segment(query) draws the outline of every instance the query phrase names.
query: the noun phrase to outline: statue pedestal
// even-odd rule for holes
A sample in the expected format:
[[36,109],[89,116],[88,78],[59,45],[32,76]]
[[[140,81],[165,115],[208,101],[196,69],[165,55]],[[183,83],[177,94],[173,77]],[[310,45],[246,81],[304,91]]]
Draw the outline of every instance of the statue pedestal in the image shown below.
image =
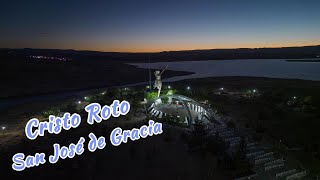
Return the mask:
[[156,106],[162,104],[162,102],[160,98],[156,100],[155,103]]

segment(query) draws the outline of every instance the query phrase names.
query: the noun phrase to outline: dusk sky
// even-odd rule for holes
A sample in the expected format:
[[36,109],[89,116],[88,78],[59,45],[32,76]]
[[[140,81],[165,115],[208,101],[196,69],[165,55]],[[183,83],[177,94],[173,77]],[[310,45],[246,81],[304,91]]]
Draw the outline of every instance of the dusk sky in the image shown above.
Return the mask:
[[0,33],[0,48],[45,48],[131,52],[152,52],[170,50],[209,49],[222,48],[300,46],[309,45],[320,45],[320,0],[257,0],[253,1],[241,0],[212,0],[208,1],[194,0],[121,0],[107,1],[51,0],[47,1],[41,0],[29,0],[23,1],[13,0],[1,2],[0,13],[0,20],[1,24]]

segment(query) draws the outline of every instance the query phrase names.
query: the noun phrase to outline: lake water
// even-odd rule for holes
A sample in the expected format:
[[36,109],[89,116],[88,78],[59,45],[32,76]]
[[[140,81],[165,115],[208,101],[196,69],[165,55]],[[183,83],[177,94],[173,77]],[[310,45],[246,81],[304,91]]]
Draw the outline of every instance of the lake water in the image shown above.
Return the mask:
[[[195,73],[191,75],[173,77],[163,80],[166,81],[176,81],[186,79],[199,78],[223,76],[249,76],[262,77],[283,78],[298,79],[313,80],[320,81],[320,62],[288,62],[282,59],[256,59],[254,60],[225,60],[203,61],[166,62],[152,63],[129,63],[140,68],[144,68],[148,69],[149,67],[153,69],[163,69],[167,64],[169,70],[186,71]],[[12,98],[0,101],[0,112],[20,104],[39,101],[54,101],[69,98],[81,98],[90,91],[86,90],[78,90],[76,91],[53,94],[16,98]],[[140,85],[145,83],[140,83],[129,85],[117,86],[119,87]],[[152,73],[152,79],[154,79],[153,75]]]
[[148,69],[150,65],[150,69],[163,69],[167,64],[169,70],[184,71],[193,72],[194,74],[190,75],[174,77],[166,79],[166,81],[176,81],[185,79],[200,78],[210,77],[229,76],[240,76],[263,77],[277,78],[294,79],[299,79],[320,81],[320,62],[289,62],[284,59],[251,59],[249,60],[220,60],[198,61],[165,62],[151,63],[129,63],[139,68],[143,68]]

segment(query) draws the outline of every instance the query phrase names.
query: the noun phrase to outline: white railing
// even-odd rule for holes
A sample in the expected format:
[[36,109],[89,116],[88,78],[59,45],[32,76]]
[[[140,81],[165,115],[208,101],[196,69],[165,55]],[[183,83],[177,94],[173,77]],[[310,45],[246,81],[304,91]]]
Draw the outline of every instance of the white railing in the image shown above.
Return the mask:
[[302,172],[297,173],[287,176],[286,179],[287,180],[299,178],[301,178],[307,175],[306,171],[302,171]]
[[277,164],[269,166],[267,166],[265,167],[265,171],[277,168],[283,167],[284,165],[284,163],[280,163],[282,164]]
[[295,169],[291,169],[291,170],[284,171],[276,174],[276,178],[280,178],[294,173],[298,170]]

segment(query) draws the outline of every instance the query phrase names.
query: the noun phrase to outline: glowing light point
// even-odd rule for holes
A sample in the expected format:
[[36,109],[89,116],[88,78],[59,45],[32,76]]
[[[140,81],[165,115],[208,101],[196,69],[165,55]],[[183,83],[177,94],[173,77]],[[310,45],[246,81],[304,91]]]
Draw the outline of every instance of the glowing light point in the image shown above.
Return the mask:
[[4,130],[7,128],[4,126],[2,126],[1,129]]
[[187,90],[190,90],[190,86],[189,87],[188,85]]
[[81,101],[78,101],[78,104],[81,104]]
[[168,86],[168,89],[171,89],[171,86]]

